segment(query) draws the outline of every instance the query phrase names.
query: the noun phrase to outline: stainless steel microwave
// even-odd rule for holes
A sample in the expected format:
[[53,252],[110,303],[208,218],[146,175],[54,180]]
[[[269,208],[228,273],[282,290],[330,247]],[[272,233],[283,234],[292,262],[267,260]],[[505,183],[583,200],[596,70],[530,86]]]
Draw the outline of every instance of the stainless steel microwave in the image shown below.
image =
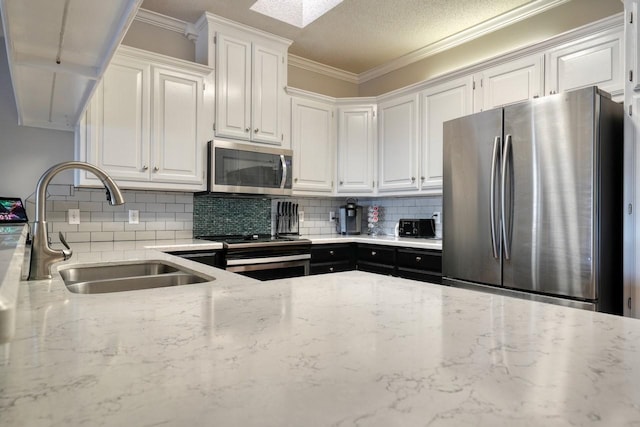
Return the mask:
[[292,195],[292,150],[273,147],[265,147],[225,141],[210,141],[208,151],[208,192],[215,192],[278,195]]

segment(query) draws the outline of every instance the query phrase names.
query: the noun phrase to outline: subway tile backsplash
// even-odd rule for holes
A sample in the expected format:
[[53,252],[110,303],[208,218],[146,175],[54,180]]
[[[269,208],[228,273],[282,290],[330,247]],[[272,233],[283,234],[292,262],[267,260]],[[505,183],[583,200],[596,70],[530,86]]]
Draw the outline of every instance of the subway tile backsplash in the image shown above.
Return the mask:
[[[112,206],[107,203],[104,189],[96,189],[76,188],[70,185],[60,185],[52,184],[48,186],[47,209],[47,220],[49,234],[53,242],[59,242],[58,233],[62,232],[68,243],[87,242],[102,242],[191,238],[193,234],[193,194],[168,192],[128,190],[123,190],[125,204],[120,206]],[[80,209],[80,224],[75,225],[68,224],[67,209]],[[35,220],[35,196],[30,196],[26,201],[27,210],[31,220]],[[139,210],[139,224],[129,224],[129,210]]]
[[[51,184],[48,188],[47,209],[48,231],[52,242],[59,242],[58,233],[62,232],[68,243],[185,239],[200,235],[258,233],[265,234],[275,232],[276,202],[284,200],[299,204],[299,211],[304,211],[304,221],[298,225],[301,236],[336,234],[336,223],[329,222],[329,212],[338,212],[340,206],[346,204],[346,199],[335,198],[295,197],[283,199],[225,197],[218,195],[132,190],[124,190],[125,204],[121,206],[111,206],[106,202],[104,189],[76,188],[72,186]],[[428,218],[438,211],[442,212],[442,197],[392,197],[386,198],[360,198],[357,203],[363,207],[363,233],[367,232],[367,206],[378,205],[381,211],[380,234],[393,235],[395,226],[400,218]],[[67,215],[68,209],[80,209],[80,225],[69,225]],[[32,222],[35,218],[34,195],[25,201]],[[128,210],[139,210],[139,224],[129,224]]]
[[[363,207],[363,216],[362,233],[367,234],[367,208],[372,205],[379,205],[381,213],[379,225],[380,230],[379,234],[386,235],[394,235],[395,226],[401,218],[430,218],[436,212],[442,212],[442,198],[438,196],[425,197],[364,198],[358,199],[357,203]],[[275,229],[275,215],[277,202],[284,200],[299,204],[299,211],[304,211],[304,221],[300,223],[300,234],[304,236],[332,234],[336,234],[336,223],[329,222],[329,212],[334,211],[337,216],[340,206],[345,205],[347,199],[309,198],[301,198],[294,197],[285,199],[275,199],[271,201],[272,215],[272,229]]]

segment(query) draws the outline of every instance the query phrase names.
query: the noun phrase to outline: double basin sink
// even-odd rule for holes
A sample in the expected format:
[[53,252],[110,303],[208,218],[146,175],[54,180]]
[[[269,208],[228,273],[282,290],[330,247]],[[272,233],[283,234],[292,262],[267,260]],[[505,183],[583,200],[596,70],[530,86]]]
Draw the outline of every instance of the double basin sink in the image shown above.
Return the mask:
[[68,290],[74,293],[85,294],[107,293],[185,285],[213,281],[215,278],[186,269],[170,262],[158,260],[147,260],[143,261],[100,265],[80,266],[74,266],[60,269],[59,272]]

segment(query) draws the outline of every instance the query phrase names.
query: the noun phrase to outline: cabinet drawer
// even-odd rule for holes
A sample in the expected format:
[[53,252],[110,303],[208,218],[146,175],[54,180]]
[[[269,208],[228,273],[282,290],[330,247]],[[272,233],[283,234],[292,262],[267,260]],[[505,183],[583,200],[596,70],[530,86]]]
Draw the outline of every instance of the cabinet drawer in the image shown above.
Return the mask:
[[357,254],[358,262],[365,261],[372,262],[377,264],[388,265],[395,268],[396,259],[395,255],[396,253],[395,248],[381,246],[365,245],[358,245]]
[[353,260],[354,258],[354,250],[352,244],[341,244],[337,245],[324,245],[312,246],[311,251],[311,263],[317,263],[338,261]]
[[395,266],[393,265],[383,264],[377,263],[358,260],[358,267],[357,265],[358,270],[376,273],[391,275],[395,275]]
[[337,262],[320,263],[316,264],[316,263],[311,264],[310,269],[310,274],[320,274],[337,272],[344,271],[349,271],[354,269],[355,267],[354,263],[349,260]]
[[397,254],[397,264],[399,268],[407,268],[427,272],[432,272],[441,273],[442,269],[442,257],[440,252],[432,251],[398,249]]

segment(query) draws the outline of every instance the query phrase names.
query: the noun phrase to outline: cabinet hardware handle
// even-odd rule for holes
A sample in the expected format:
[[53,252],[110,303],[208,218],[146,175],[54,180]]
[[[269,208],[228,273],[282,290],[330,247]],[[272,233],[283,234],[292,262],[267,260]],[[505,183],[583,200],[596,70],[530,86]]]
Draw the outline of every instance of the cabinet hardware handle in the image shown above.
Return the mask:
[[416,178],[415,177],[411,177],[411,181],[412,183],[415,182]]
[[147,165],[143,165],[142,170],[144,171],[148,170],[148,166]]
[[420,262],[422,258],[420,256],[416,256],[416,262]]
[[334,255],[334,251],[332,250],[330,250],[329,253],[332,257]]
[[260,132],[259,131],[259,129],[257,128],[253,131],[256,133]]
[[342,186],[344,183],[345,182],[341,181],[338,183]]
[[423,176],[421,176],[421,181],[424,182],[426,178]]
[[298,182],[298,178],[294,178],[294,182],[297,183]]
[[158,172],[159,170],[160,169],[156,166],[153,168],[154,172]]
[[247,132],[247,134],[250,130],[250,128],[245,128],[245,132]]
[[372,251],[371,254],[373,256],[375,256],[377,254],[376,251]]
[[334,272],[334,267],[330,267],[329,270],[330,272]]

